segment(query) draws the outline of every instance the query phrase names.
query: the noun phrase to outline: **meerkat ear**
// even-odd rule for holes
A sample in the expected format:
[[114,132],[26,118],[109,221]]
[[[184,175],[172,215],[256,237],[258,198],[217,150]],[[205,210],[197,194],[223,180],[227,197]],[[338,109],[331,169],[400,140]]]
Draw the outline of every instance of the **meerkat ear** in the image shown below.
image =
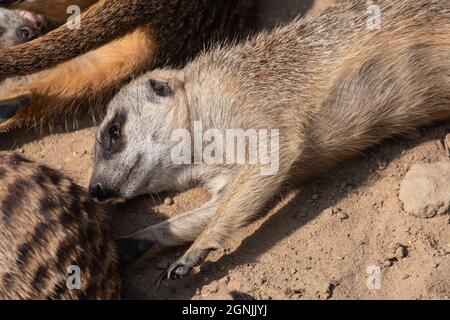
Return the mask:
[[151,90],[158,96],[163,97],[167,97],[172,96],[174,95],[174,91],[171,87],[169,83],[153,79],[149,79],[151,80],[148,80],[148,85]]

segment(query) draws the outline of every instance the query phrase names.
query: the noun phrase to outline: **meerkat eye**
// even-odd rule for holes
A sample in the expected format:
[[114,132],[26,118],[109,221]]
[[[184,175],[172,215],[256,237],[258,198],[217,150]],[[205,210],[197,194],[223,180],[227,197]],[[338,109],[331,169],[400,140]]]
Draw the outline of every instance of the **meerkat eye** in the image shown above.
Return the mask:
[[115,143],[120,137],[120,128],[117,124],[113,124],[109,129],[109,132],[111,144]]
[[148,85],[151,91],[155,93],[158,96],[162,97],[166,97],[173,96],[174,92],[170,86],[169,83],[156,80],[152,79],[148,80]]
[[31,28],[24,26],[26,27],[22,27],[19,32],[19,37],[24,41],[30,41],[34,37],[33,30],[32,32]]

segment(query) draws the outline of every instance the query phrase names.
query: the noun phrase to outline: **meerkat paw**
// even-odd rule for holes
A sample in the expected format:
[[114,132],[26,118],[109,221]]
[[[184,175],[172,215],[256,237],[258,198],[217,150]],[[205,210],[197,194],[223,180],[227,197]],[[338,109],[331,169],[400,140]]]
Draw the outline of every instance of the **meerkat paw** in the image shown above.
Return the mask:
[[156,241],[138,239],[128,238],[119,239],[115,240],[116,245],[119,257],[119,263],[123,266],[135,261],[156,245]]
[[189,249],[188,252],[171,265],[165,270],[162,273],[158,279],[158,286],[160,286],[161,282],[166,279],[170,279],[175,280],[184,277],[188,276],[191,272],[192,268],[199,266],[203,263],[212,249]]
[[15,116],[19,109],[27,105],[31,100],[31,95],[27,94],[8,99],[4,100],[0,100],[0,124]]

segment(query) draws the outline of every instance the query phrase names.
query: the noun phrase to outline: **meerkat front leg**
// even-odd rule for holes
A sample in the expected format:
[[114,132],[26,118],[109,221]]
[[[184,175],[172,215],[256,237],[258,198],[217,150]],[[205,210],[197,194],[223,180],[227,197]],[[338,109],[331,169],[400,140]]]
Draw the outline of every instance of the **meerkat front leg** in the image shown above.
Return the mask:
[[174,279],[178,277],[187,276],[193,267],[201,265],[208,255],[210,251],[218,249],[236,230],[251,221],[274,195],[279,189],[287,176],[287,172],[290,164],[276,174],[271,176],[263,176],[258,167],[249,167],[243,168],[233,183],[225,193],[219,205],[216,213],[210,223],[184,255],[169,267],[164,273],[165,277]]
[[228,183],[229,179],[223,175],[211,181],[207,186],[212,199],[199,208],[193,210],[174,217],[162,222],[148,227],[116,240],[116,244],[119,252],[121,263],[127,264],[137,259],[156,244],[168,247],[183,245],[187,243],[195,241],[204,229],[205,230],[211,219],[216,212],[222,195]]
[[136,260],[155,245],[158,244],[164,246],[174,246],[183,245],[190,242],[193,242],[206,227],[217,210],[218,199],[216,198],[211,200],[199,208],[138,231],[130,235],[120,238],[115,241],[118,249],[121,264],[127,264]]

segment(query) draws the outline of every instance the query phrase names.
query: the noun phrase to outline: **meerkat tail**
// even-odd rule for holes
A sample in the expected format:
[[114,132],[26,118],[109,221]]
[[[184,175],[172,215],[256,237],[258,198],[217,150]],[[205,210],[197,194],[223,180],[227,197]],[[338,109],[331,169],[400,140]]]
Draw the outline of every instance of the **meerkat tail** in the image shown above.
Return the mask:
[[[34,126],[47,121],[51,123],[66,116],[72,117],[87,112],[89,108],[96,109],[96,115],[101,107],[103,98],[111,95],[116,88],[131,75],[139,73],[148,68],[155,53],[155,41],[150,27],[140,27],[133,32],[113,42],[81,56],[57,66],[21,80],[7,79],[0,89],[1,98],[12,98],[26,94],[30,94],[30,99],[22,101],[22,107],[8,117],[0,121],[0,132],[23,124]],[[12,99],[3,103],[11,102],[15,107],[17,103]]]
[[[0,52],[0,80],[14,76],[29,74],[68,60],[85,53],[120,37],[138,27],[146,25],[154,27],[158,32],[158,40],[161,44],[162,57],[160,62],[164,64],[168,61],[173,61],[173,55],[180,62],[202,49],[208,40],[213,40],[218,34],[224,36],[233,36],[239,31],[247,29],[250,20],[251,10],[254,6],[254,0],[204,1],[174,0],[167,1],[155,0],[123,0],[119,1],[101,0],[81,14],[79,28],[68,25],[64,25],[44,36],[28,43],[4,50]],[[179,27],[183,28],[180,32],[176,33],[174,28]]]

